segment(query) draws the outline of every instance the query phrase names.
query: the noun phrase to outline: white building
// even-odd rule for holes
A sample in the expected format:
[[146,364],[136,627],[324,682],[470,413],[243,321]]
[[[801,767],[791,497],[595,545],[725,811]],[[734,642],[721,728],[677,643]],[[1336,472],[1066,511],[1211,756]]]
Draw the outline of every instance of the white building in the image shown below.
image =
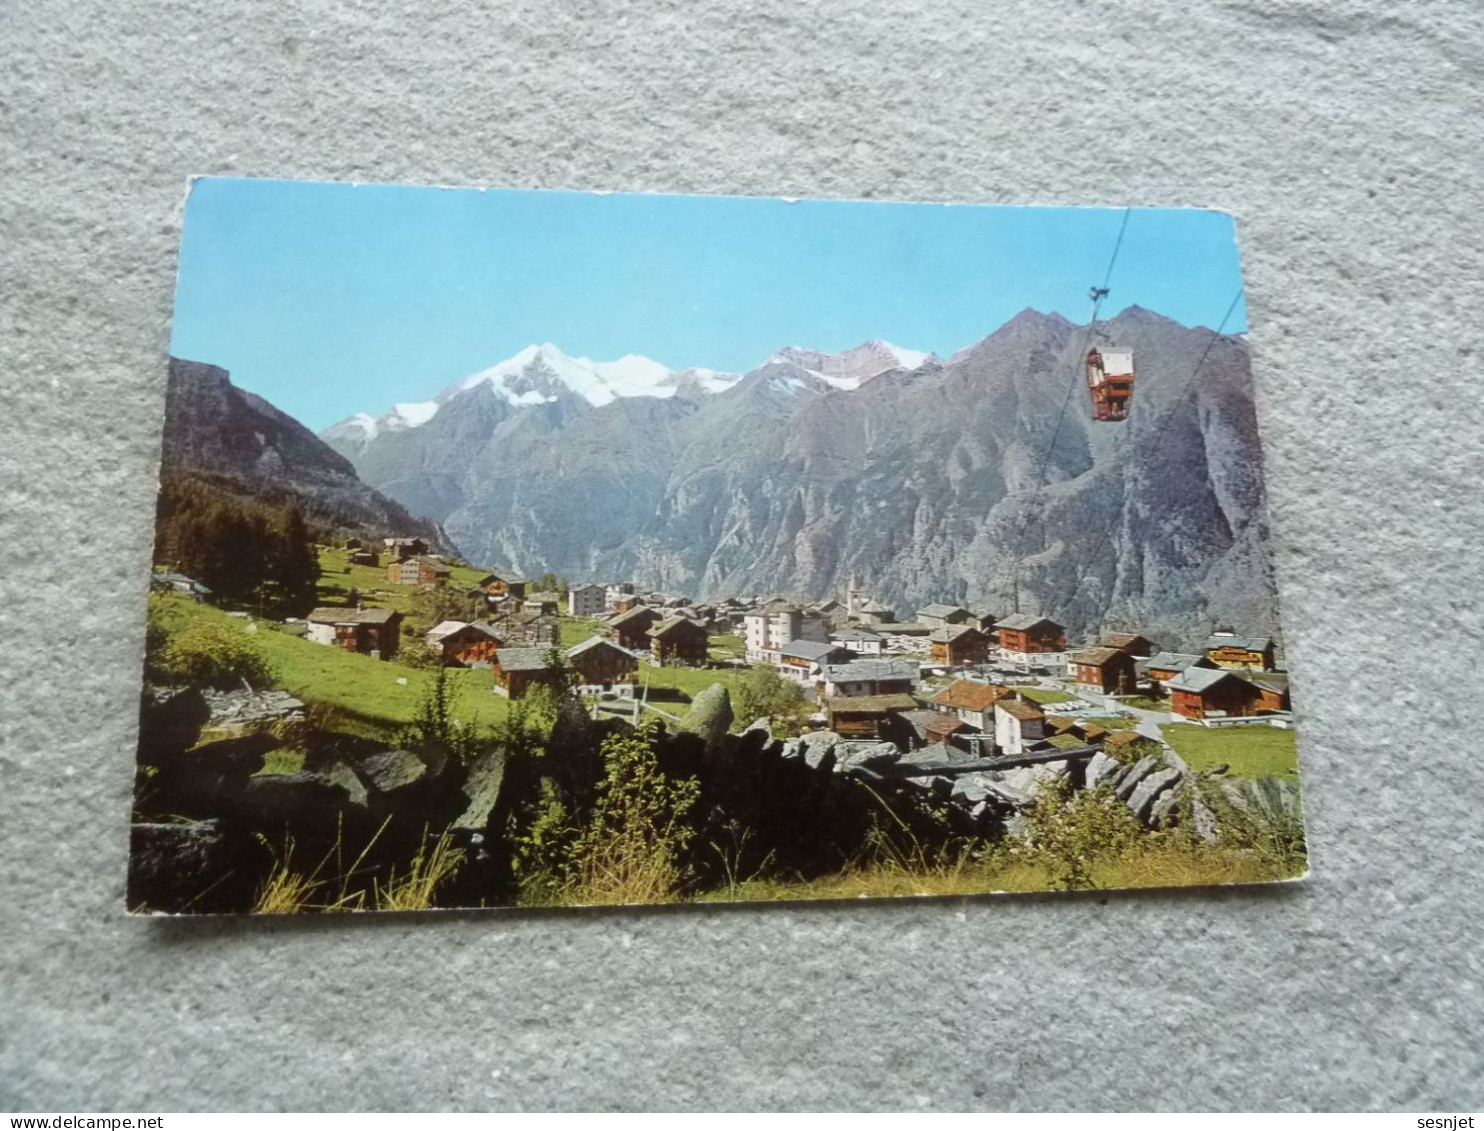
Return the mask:
[[881,656],[885,646],[885,639],[882,635],[860,628],[836,630],[830,634],[830,641],[859,655],[868,656]]
[[995,746],[1000,753],[1008,755],[1018,755],[1026,753],[1029,748],[1045,737],[1045,714],[1031,702],[1020,699],[1001,699],[994,704]]
[[606,610],[607,587],[597,584],[586,584],[569,588],[568,599],[568,614],[575,617],[586,617],[600,615]]
[[608,583],[604,588],[604,604],[607,609],[615,609],[624,598],[633,596],[635,588],[633,583],[626,582]]
[[776,663],[784,646],[797,641],[830,642],[825,619],[818,614],[806,614],[795,605],[781,601],[769,603],[745,615],[744,621],[745,654],[748,661],[754,663]]

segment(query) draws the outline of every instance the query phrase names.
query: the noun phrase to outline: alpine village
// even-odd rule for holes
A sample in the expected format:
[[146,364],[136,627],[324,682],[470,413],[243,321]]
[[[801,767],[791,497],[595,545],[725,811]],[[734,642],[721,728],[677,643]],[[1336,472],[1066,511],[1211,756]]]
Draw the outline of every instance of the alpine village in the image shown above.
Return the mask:
[[[421,518],[358,477],[352,462],[214,366],[172,360],[148,621],[129,901],[141,913],[297,912],[897,896],[1256,882],[1300,876],[1305,868],[1292,709],[1281,645],[1268,625],[1214,622],[1192,635],[1114,615],[1078,629],[1037,610],[1060,607],[1045,586],[984,605],[945,591],[910,608],[853,571],[835,592],[685,593],[658,588],[641,575],[523,576],[500,561],[467,561],[439,521]],[[1133,354],[1105,349],[1086,358],[1089,420],[1121,421],[1133,389]]]

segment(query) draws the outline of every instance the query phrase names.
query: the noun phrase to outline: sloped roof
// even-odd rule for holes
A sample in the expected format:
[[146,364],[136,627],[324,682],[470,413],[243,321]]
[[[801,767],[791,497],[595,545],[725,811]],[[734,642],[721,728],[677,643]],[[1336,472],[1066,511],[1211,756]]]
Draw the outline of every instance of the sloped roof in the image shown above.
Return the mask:
[[1015,697],[1015,693],[1006,687],[969,680],[957,680],[933,696],[932,702],[959,709],[978,711],[986,710],[1000,700]]
[[970,728],[969,724],[956,716],[941,712],[930,712],[934,717],[924,724],[924,729],[930,734],[946,736]]
[[661,619],[661,614],[646,605],[642,604],[615,616],[611,619],[610,624],[615,627],[625,627],[631,624],[636,624],[641,621],[649,622]]
[[1219,648],[1238,648],[1260,652],[1267,650],[1272,645],[1272,641],[1269,637],[1249,636],[1223,635],[1214,634],[1206,640],[1204,647],[1206,651]]
[[652,626],[649,632],[650,637],[658,637],[671,634],[683,625],[689,626],[693,630],[705,633],[705,626],[684,616],[675,616],[664,620]]
[[995,703],[995,711],[1003,711],[1015,718],[1026,721],[1045,718],[1044,714],[1041,709],[1028,702],[1018,699],[1003,699]]
[[895,614],[894,608],[877,601],[869,601],[858,610],[858,612],[876,614]]
[[820,642],[800,639],[792,641],[782,646],[780,650],[781,655],[801,659],[817,662],[825,657],[843,651],[840,647],[832,642]]
[[1069,658],[1072,663],[1093,666],[1102,667],[1120,657],[1127,657],[1125,653],[1115,647],[1094,646],[1072,654]]
[[836,697],[826,699],[826,705],[831,713],[864,713],[879,714],[897,711],[909,711],[916,708],[916,701],[909,695],[901,693],[884,695],[849,697]]
[[637,662],[638,657],[631,651],[602,636],[595,635],[566,650],[566,655],[574,658],[599,648],[607,648],[619,653]]
[[1043,624],[1049,625],[1060,632],[1064,627],[1046,617],[1030,614],[1016,614],[998,621],[997,628],[1026,631]]
[[357,609],[320,607],[312,610],[305,620],[314,623],[338,625],[353,624],[386,624],[394,618],[400,618],[401,614],[392,609],[374,608],[361,608]]
[[1193,665],[1201,663],[1205,658],[1194,654],[1160,651],[1138,665],[1139,669],[1146,672],[1151,669],[1181,671]]
[[549,659],[551,647],[510,647],[498,649],[496,659],[503,671],[510,672],[536,672],[553,670]]
[[831,639],[837,641],[851,641],[863,643],[884,642],[884,637],[868,630],[857,628],[848,628],[831,633]]
[[856,681],[915,680],[920,674],[920,666],[913,661],[877,659],[858,659],[844,663],[823,665],[822,674],[827,681],[835,683]]
[[917,611],[918,617],[929,617],[940,618],[957,613],[962,613],[966,615],[971,615],[968,610],[961,606],[933,603]]
[[1166,687],[1172,690],[1180,690],[1194,692],[1203,692],[1218,683],[1228,679],[1241,680],[1237,674],[1226,669],[1216,668],[1201,668],[1192,666],[1185,669],[1166,683]]
[[1142,641],[1149,641],[1141,634],[1118,632],[1105,632],[1099,638],[1098,645],[1121,650],[1126,649]]
[[959,624],[957,625],[946,625],[933,631],[928,638],[931,642],[944,643],[952,643],[970,632],[982,636],[982,631],[972,624]]
[[1123,729],[1109,734],[1104,741],[1104,746],[1120,747],[1134,744],[1141,741],[1154,741],[1132,729]]
[[431,641],[441,639],[456,632],[466,626],[467,622],[452,620],[447,620],[437,623],[426,635],[426,639]]

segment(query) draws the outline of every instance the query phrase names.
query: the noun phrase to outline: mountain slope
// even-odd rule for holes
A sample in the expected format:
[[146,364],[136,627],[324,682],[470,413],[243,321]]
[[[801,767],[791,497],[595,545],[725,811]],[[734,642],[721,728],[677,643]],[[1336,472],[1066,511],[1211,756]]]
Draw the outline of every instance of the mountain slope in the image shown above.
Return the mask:
[[1018,593],[1022,609],[1050,614],[1079,632],[1116,627],[1145,628],[1169,644],[1193,644],[1218,620],[1269,633],[1277,628],[1266,542],[1260,460],[1246,347],[1234,337],[1214,342],[1194,384],[1188,381],[1212,336],[1134,306],[1099,330],[1135,352],[1139,373],[1134,412],[1120,425],[1092,422],[1080,362],[1089,332],[1057,316],[1027,311],[948,360],[867,346],[829,362],[807,350],[787,349],[721,391],[687,399],[628,398],[597,406],[563,388],[540,406],[506,406],[497,422],[487,416],[452,443],[433,429],[478,416],[478,405],[454,396],[426,426],[354,445],[332,439],[367,479],[405,502],[437,499],[435,514],[469,553],[534,574],[549,569],[573,578],[629,577],[649,585],[704,596],[782,591],[813,598],[841,592],[852,576],[905,613],[936,599],[1009,609]]
[[260,397],[232,385],[227,371],[214,365],[173,358],[169,362],[160,478],[168,482],[187,477],[207,481],[214,491],[276,506],[298,505],[306,521],[328,533],[373,536],[419,534],[438,537],[431,524],[413,517],[405,507],[359,480],[352,464],[308,429]]

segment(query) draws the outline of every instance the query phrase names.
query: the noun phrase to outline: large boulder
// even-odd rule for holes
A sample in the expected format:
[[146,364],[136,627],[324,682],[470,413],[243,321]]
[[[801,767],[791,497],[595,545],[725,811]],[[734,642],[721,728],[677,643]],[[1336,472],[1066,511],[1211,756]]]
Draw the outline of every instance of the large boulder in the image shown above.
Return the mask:
[[239,910],[246,896],[243,884],[232,882],[241,865],[220,820],[139,823],[132,826],[128,882],[128,908],[134,912],[175,913],[206,913]]
[[716,745],[728,734],[734,718],[729,692],[722,684],[714,684],[698,694],[693,700],[690,709],[677,725],[679,730],[695,734],[702,738],[709,747]]
[[837,733],[825,730],[806,733],[798,741],[799,756],[811,769],[827,771],[833,767],[837,759],[837,749],[843,741]]
[[427,775],[427,764],[415,754],[406,750],[387,750],[364,755],[357,759],[356,767],[370,788],[383,795],[395,793],[421,781]]
[[505,760],[504,750],[492,750],[480,755],[470,764],[461,792],[465,805],[463,810],[450,827],[458,831],[479,832],[485,829],[498,798],[504,774]]
[[1122,800],[1127,801],[1132,795],[1141,782],[1160,768],[1160,763],[1158,759],[1151,757],[1145,757],[1128,770],[1119,780],[1114,789],[1115,794]]
[[1173,791],[1182,776],[1179,770],[1172,768],[1165,768],[1150,774],[1142,779],[1126,800],[1128,807],[1140,821],[1148,822],[1151,810],[1157,798],[1167,791]]
[[837,760],[835,768],[837,772],[845,773],[857,768],[869,769],[894,764],[902,758],[902,753],[894,743],[882,741],[874,743],[840,743],[835,747]]

